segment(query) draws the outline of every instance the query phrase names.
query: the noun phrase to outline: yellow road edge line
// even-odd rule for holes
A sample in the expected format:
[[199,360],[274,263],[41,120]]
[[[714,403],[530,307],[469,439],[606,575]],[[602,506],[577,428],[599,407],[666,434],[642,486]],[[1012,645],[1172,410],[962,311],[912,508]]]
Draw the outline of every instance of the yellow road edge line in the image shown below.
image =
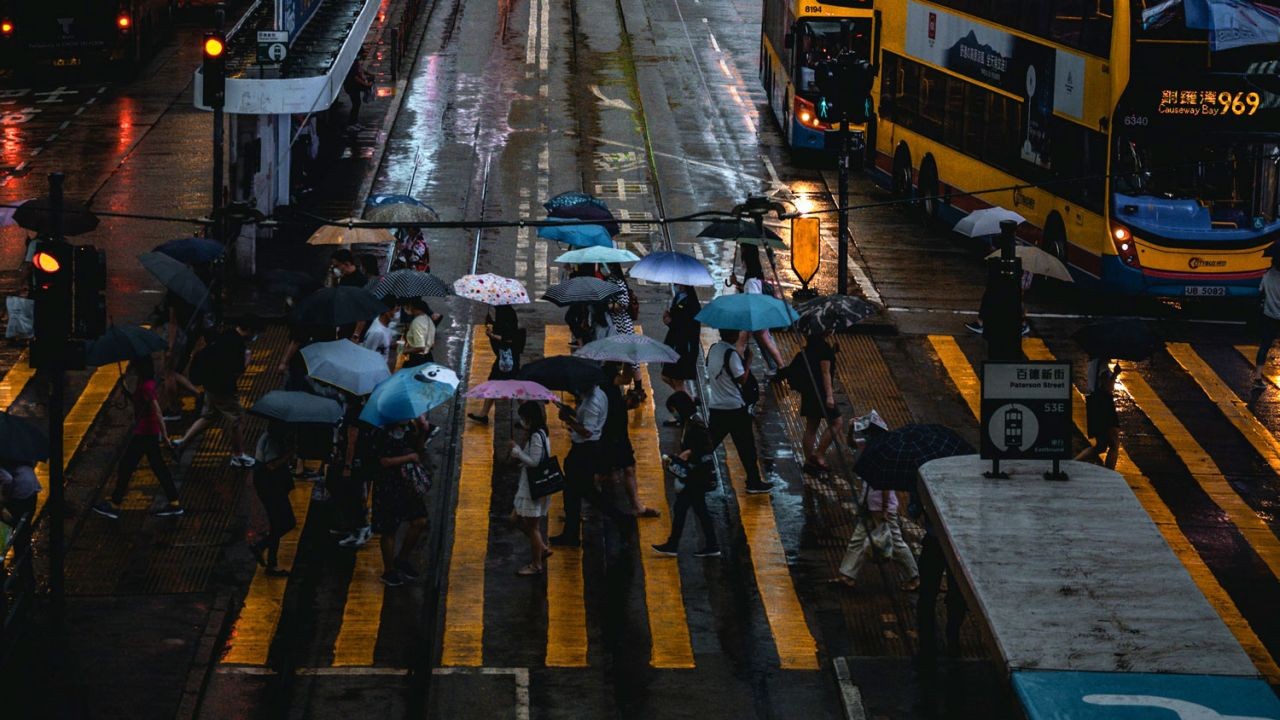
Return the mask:
[[23,350],[13,365],[0,381],[0,412],[7,411],[24,389],[36,372],[29,364],[27,360],[27,351]]
[[[113,363],[99,368],[93,372],[85,388],[79,396],[69,412],[65,416],[63,427],[63,457],[64,467],[69,465],[74,456],[78,452],[83,439],[122,375],[118,365]],[[49,465],[47,461],[36,464],[36,471],[41,487],[37,500],[37,515],[46,502],[49,491]]]
[[[582,548],[560,546],[545,562],[547,597],[547,634],[544,664],[549,667],[586,667],[588,663],[588,646],[584,589]],[[566,326],[548,324],[545,329],[543,358],[566,353],[570,335]],[[563,424],[553,417],[555,410],[553,405],[548,412],[548,427],[553,453],[563,462],[571,443],[568,433]],[[548,512],[548,536],[563,532],[563,493],[555,493]]]
[[[454,535],[448,570],[442,662],[444,666],[478,667],[483,664],[484,596],[486,560],[489,537],[489,517],[493,478],[494,432],[492,423],[474,423],[463,418],[462,457],[458,481],[458,495],[454,513]],[[495,359],[482,324],[472,329],[472,356],[467,380],[468,386],[479,383]],[[483,400],[467,400],[467,412],[479,412]]]
[[751,495],[746,492],[745,471],[731,437],[726,437],[724,443],[728,471],[737,497],[742,526],[747,539],[757,586],[772,633],[782,669],[819,670],[817,645],[810,630],[801,604],[795,590],[785,552],[777,527],[770,494]]
[[1280,444],[1269,430],[1259,422],[1243,400],[1216,374],[1188,343],[1170,343],[1165,347],[1172,357],[1218,407],[1222,413],[1239,431],[1255,450],[1268,464],[1275,473],[1280,474]]
[[[694,668],[695,664],[685,609],[678,561],[659,556],[651,550],[650,545],[664,543],[670,524],[663,518],[637,518],[640,553],[644,576],[644,584],[651,640],[651,666],[658,668]],[[646,393],[646,399],[630,414],[631,436],[635,453],[638,494],[645,506],[670,510],[666,500],[665,482],[658,434],[656,413],[652,393]],[[640,377],[649,378],[647,365],[641,364]],[[634,332],[643,334],[642,328],[638,324]]]
[[980,417],[980,382],[973,366],[952,336],[938,335],[929,335],[928,339],[954,385],[960,392],[975,418]]
[[[258,566],[228,641],[230,648],[220,660],[220,664],[265,665],[283,609],[283,602],[289,578],[267,576],[264,567]],[[278,561],[283,568],[294,568],[299,541],[305,526],[311,500],[312,487],[310,483],[296,483],[288,495],[297,523],[297,531],[288,533],[281,539],[278,551]]]
[[[1122,445],[1118,456],[1117,469],[1125,478],[1137,498],[1199,589],[1243,648],[1261,674],[1271,683],[1280,682],[1280,667],[1192,544],[1180,529],[1173,514],[1160,498],[1146,476],[1138,469]],[[1029,360],[1054,361],[1055,357],[1040,338],[1028,338],[1023,340],[1023,350]],[[1087,435],[1087,420],[1084,397],[1074,386],[1073,418],[1081,435]]]

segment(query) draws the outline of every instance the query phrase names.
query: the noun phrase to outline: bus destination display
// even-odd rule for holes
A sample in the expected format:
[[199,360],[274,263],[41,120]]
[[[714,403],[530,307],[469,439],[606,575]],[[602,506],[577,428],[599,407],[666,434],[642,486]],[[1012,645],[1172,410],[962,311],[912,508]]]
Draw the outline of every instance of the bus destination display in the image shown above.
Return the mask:
[[1255,91],[1241,91],[1194,89],[1161,89],[1157,113],[1161,115],[1203,116],[1215,117],[1250,116],[1256,113],[1262,104],[1261,94]]

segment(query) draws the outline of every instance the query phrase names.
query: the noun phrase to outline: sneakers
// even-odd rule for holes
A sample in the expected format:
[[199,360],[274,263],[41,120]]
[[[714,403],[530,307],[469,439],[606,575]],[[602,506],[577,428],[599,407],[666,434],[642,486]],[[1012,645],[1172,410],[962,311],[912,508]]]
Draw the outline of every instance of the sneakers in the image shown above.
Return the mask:
[[381,575],[379,579],[385,585],[389,587],[399,587],[405,584],[405,579],[398,570],[391,570]]
[[322,479],[314,482],[311,497],[313,502],[323,502],[328,501],[330,497],[325,484]]
[[721,557],[721,550],[717,547],[707,547],[694,553],[694,556],[698,558],[708,558]]
[[442,429],[441,426],[433,424],[427,433],[423,444],[425,445],[431,442],[435,437],[439,435]]
[[969,322],[964,324],[964,327],[971,332],[977,334],[983,334],[983,327],[982,323],[978,322]]
[[177,422],[181,421],[183,416],[179,413],[171,413],[163,415],[163,420],[166,422]]
[[92,508],[93,512],[113,520],[119,519],[120,515],[120,507],[109,501],[104,501],[94,505]]
[[770,493],[774,486],[770,483],[760,482],[762,483],[749,483],[746,487],[746,492],[749,494],[761,494]]
[[657,554],[670,557],[678,557],[678,546],[668,542],[669,543],[655,544],[651,546]]
[[159,517],[175,517],[184,515],[186,510],[177,502],[169,502],[166,506],[154,512],[153,515]]
[[337,542],[340,547],[354,548],[363,547],[371,538],[372,534],[371,527],[366,525],[348,534]]
[[1030,329],[1029,323],[1024,322],[1021,327],[1021,331],[1020,332],[1021,336],[1029,336],[1031,332],[1031,327]]
[[242,453],[238,455],[233,455],[230,459],[230,464],[232,467],[243,468],[253,468],[257,461],[252,457]]
[[412,581],[420,578],[420,573],[414,565],[406,560],[397,560],[395,564],[396,569],[404,579]]

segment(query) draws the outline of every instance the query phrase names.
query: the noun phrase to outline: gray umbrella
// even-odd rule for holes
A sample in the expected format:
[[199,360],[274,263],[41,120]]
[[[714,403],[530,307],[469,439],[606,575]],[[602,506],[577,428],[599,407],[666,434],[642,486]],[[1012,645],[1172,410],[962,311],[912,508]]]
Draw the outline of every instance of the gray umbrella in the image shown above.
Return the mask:
[[405,203],[394,203],[368,207],[364,212],[363,219],[371,222],[388,223],[395,223],[403,225],[416,225],[426,223],[437,222],[439,218],[435,212],[430,207]]
[[165,288],[189,303],[198,306],[206,300],[209,291],[206,285],[189,266],[161,252],[152,251],[139,255],[138,258],[144,268],[157,278]]
[[116,362],[129,361],[147,356],[166,349],[167,345],[165,338],[150,330],[134,325],[110,326],[103,335],[90,343],[86,352],[86,363],[91,366],[101,366]]
[[307,423],[336,424],[342,417],[342,406],[335,400],[304,392],[276,390],[267,393],[252,406],[250,412],[259,416],[288,423]]

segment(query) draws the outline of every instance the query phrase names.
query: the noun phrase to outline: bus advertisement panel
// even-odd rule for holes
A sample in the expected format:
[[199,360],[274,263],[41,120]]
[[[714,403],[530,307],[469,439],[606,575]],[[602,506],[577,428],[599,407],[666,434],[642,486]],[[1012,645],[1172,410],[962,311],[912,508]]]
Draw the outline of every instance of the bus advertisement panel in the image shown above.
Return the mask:
[[986,0],[909,1],[879,8],[882,24],[874,158],[878,178],[906,198],[914,195],[929,218],[952,222],[973,209],[1003,205],[1028,218],[1018,235],[1051,251],[1068,264],[1077,282],[1123,293],[1176,296],[1252,296],[1269,261],[1262,251],[1279,238],[1277,171],[1280,154],[1280,101],[1269,47],[1213,54],[1211,71],[1206,32],[1187,29],[1181,18],[1163,18],[1159,32],[1143,24],[1144,1],[1062,0],[1031,4]]

